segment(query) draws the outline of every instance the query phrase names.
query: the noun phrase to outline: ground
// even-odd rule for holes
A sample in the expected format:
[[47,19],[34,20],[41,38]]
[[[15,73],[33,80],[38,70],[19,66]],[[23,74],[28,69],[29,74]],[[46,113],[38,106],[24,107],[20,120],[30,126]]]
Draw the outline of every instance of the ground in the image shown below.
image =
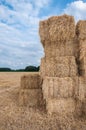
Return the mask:
[[29,73],[25,72],[27,73],[21,72],[0,72],[0,130],[86,130],[86,121],[85,117],[76,117],[71,115],[65,116],[66,115],[60,116],[59,116],[55,114],[51,115],[47,115],[43,110],[40,110],[36,108],[22,107],[20,106],[18,101],[18,97],[20,86],[20,79],[22,75],[27,74]]

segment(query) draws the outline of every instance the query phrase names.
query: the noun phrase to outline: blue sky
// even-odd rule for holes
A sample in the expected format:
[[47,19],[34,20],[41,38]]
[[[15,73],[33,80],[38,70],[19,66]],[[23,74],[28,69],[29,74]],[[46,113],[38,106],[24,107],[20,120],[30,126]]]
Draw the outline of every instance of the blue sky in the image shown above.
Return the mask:
[[44,53],[43,54],[43,49],[41,44],[40,41],[38,30],[39,28],[39,21],[42,20],[46,19],[51,16],[54,15],[60,15],[65,13],[74,16],[76,21],[80,20],[81,19],[86,19],[86,0],[0,0],[0,67],[9,67],[13,69],[24,68],[28,65],[34,65],[38,66],[40,64],[40,60]]

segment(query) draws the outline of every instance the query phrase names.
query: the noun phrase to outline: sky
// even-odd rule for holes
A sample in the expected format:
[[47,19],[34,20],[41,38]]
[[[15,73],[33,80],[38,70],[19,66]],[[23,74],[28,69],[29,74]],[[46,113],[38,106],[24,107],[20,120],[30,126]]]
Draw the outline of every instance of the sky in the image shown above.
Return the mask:
[[86,18],[86,0],[0,0],[0,67],[8,67],[14,69],[25,68],[25,67],[30,65],[39,66],[41,61],[41,56],[42,58],[44,54],[42,45],[40,41],[39,32],[39,21],[42,20],[46,19],[52,16],[60,15],[65,14],[73,15],[75,18],[76,23],[79,19],[85,20]]

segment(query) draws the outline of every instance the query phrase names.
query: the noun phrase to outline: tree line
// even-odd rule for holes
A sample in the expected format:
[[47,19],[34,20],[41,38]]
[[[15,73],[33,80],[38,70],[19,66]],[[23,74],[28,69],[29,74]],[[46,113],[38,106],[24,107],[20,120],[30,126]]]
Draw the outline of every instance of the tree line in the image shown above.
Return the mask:
[[36,67],[37,66],[29,66],[25,67],[25,69],[16,69],[16,70],[9,68],[3,68],[5,67],[1,68],[0,67],[0,72],[38,72],[40,68],[40,66]]

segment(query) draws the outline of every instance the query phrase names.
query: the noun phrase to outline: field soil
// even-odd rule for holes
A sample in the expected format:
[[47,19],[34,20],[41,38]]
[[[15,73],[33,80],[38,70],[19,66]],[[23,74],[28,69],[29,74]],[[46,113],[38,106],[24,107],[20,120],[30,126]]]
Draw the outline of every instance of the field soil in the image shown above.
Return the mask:
[[64,116],[66,115],[59,116],[55,114],[51,115],[46,114],[46,112],[41,109],[25,107],[23,106],[22,108],[19,104],[19,100],[18,98],[20,87],[20,79],[22,75],[27,74],[25,75],[30,74],[27,72],[0,72],[0,130],[86,130],[86,118],[84,117],[78,117],[74,115],[75,116],[71,115]]

